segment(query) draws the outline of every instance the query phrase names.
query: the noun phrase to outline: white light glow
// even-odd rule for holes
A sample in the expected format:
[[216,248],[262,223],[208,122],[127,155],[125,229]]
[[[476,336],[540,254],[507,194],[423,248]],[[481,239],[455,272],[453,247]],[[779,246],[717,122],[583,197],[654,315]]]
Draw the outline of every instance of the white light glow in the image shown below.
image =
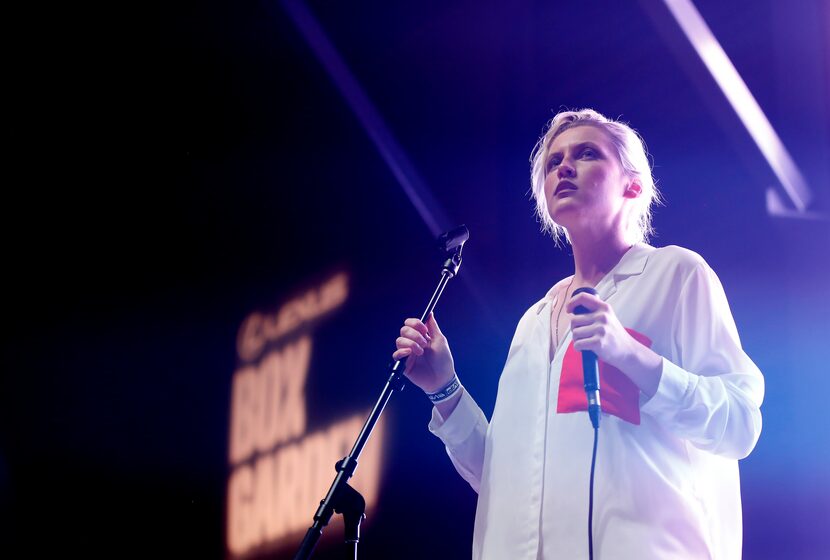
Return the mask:
[[812,196],[804,178],[755,99],[691,0],[663,0],[719,86],[769,164],[796,209],[801,212],[806,211]]

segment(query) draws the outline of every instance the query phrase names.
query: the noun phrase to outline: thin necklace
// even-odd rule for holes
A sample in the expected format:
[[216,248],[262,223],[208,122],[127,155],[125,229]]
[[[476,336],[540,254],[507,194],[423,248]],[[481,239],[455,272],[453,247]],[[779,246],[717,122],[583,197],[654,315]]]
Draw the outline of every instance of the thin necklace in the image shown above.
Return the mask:
[[575,276],[574,275],[568,285],[559,307],[555,324],[556,344],[557,350],[560,344],[559,331],[559,324],[561,316],[562,309],[565,305],[567,297],[568,292],[572,286]]

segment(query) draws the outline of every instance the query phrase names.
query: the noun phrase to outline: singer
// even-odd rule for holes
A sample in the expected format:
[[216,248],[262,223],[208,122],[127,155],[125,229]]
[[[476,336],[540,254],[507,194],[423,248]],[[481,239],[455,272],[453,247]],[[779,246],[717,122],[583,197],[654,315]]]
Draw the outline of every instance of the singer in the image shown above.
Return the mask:
[[[457,471],[478,493],[472,558],[496,560],[588,559],[588,507],[589,475],[594,431],[588,418],[580,351],[593,351],[599,360],[601,409],[592,528],[595,559],[740,559],[742,531],[738,460],[752,452],[761,431],[762,374],[742,349],[724,291],[715,273],[697,253],[675,246],[656,248],[646,243],[651,233],[651,208],[659,199],[641,137],[628,126],[589,109],[557,113],[532,152],[531,182],[538,216],[557,244],[571,244],[575,274],[558,282],[520,319],[500,380],[494,412],[489,422],[457,376],[449,346],[434,317],[405,320],[393,358],[408,357],[406,376],[435,403],[429,429],[442,440]],[[595,288],[596,294],[572,292],[581,287]]]

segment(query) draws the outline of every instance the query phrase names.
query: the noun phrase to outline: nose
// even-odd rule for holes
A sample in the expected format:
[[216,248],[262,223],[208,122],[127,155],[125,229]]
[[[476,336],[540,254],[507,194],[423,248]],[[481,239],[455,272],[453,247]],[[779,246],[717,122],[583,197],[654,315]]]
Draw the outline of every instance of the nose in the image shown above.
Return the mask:
[[570,178],[575,177],[575,170],[568,162],[563,160],[559,165],[557,169],[557,174],[560,179],[566,178]]

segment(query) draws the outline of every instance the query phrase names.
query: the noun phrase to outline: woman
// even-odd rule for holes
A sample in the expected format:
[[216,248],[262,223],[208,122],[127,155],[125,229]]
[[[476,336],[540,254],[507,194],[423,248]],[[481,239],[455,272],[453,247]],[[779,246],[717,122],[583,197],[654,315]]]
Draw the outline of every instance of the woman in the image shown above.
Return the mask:
[[[500,381],[494,413],[490,423],[458,381],[449,347],[434,318],[405,320],[393,358],[408,358],[406,375],[435,402],[430,430],[442,439],[457,470],[479,494],[473,549],[474,559],[588,558],[588,501],[593,429],[588,418],[579,351],[592,350],[600,359],[602,418],[597,457],[592,529],[594,558],[741,558],[741,512],[737,460],[750,454],[760,434],[764,377],[744,353],[719,279],[699,255],[678,247],[654,248],[644,243],[650,232],[650,208],[658,198],[641,138],[629,127],[589,110],[556,114],[532,155],[532,185],[538,213],[558,243],[564,234],[572,246],[575,272],[552,287],[520,320]],[[594,287],[599,295],[572,293],[578,287]],[[589,309],[587,314],[574,315],[577,305]]]

